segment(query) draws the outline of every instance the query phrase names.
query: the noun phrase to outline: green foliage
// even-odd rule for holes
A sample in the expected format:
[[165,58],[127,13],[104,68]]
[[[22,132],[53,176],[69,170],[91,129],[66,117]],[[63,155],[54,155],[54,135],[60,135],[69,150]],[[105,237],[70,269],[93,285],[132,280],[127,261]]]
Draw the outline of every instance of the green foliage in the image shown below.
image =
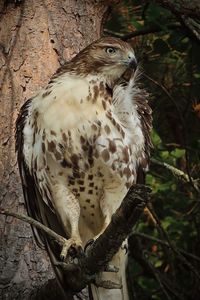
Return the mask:
[[[200,194],[195,191],[191,183],[181,180],[162,164],[167,163],[181,170],[186,174],[195,179],[199,178],[200,170],[200,104],[198,113],[197,106],[200,102],[200,45],[188,33],[176,17],[166,9],[154,4],[141,5],[141,1],[123,1],[120,6],[115,8],[113,16],[106,26],[110,30],[117,33],[125,34],[145,28],[159,28],[158,32],[139,36],[130,41],[135,48],[145,74],[144,83],[151,95],[150,103],[153,109],[154,128],[152,132],[152,139],[154,146],[151,157],[162,163],[160,164],[151,163],[149,172],[146,177],[146,183],[152,187],[152,204],[160,222],[160,226],[156,225],[156,220],[148,213],[136,228],[137,233],[146,234],[152,239],[148,239],[141,236],[130,238],[130,245],[133,243],[133,250],[130,246],[129,283],[131,294],[131,299],[154,299],[158,300],[172,299],[191,300],[199,298],[200,290],[199,279],[195,272],[200,272],[200,261],[188,255],[194,255],[199,257],[200,249],[200,207],[198,206]],[[166,242],[168,239],[175,249],[171,249],[158,242],[156,238]],[[182,250],[188,253],[182,257]]]

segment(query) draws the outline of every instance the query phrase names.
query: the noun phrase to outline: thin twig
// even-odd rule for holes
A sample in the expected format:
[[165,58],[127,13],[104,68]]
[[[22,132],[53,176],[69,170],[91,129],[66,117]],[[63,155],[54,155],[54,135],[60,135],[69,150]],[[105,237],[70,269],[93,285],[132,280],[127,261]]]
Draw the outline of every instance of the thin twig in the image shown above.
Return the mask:
[[162,6],[168,9],[169,10],[178,17],[179,17],[184,14],[185,16],[193,18],[199,18],[200,16],[200,4],[199,0],[187,1],[189,0],[175,0],[177,1],[171,0],[142,0],[143,3],[150,3],[152,2]]
[[30,224],[31,225],[35,226],[37,228],[42,230],[50,236],[54,238],[54,239],[58,244],[62,246],[66,240],[66,239],[52,230],[36,220],[24,214],[20,214],[6,210],[0,209],[0,214],[6,215],[7,216],[11,216],[26,222]]
[[200,41],[200,34],[198,26],[199,24],[197,23],[192,19],[188,17],[188,18],[183,15],[181,16],[180,17],[180,18],[183,23],[188,30],[195,38],[199,43]]
[[[177,178],[182,181],[189,183],[190,183],[190,179],[188,175],[181,170],[165,162],[162,162],[153,158],[150,159],[152,163],[158,165],[167,169]],[[191,178],[193,185],[198,192],[200,192],[200,191],[198,184],[198,180],[200,179],[193,179],[191,176]]]
[[121,32],[116,32],[106,29],[104,29],[104,33],[111,35],[115,37],[121,38],[123,40],[128,40],[135,37],[144,35],[149,34],[155,33],[167,30],[181,29],[181,26],[177,24],[168,24],[170,25],[166,25],[164,29],[163,27],[156,25],[154,25],[147,27],[142,28],[130,33],[126,34],[120,33]]
[[162,85],[162,84],[158,82],[154,79],[150,77],[146,74],[143,74],[143,76],[150,80],[152,82],[156,85],[160,87],[169,98],[172,102],[175,107],[178,114],[183,128],[184,136],[185,143],[184,143],[186,164],[186,168],[189,179],[191,186],[195,192],[199,195],[199,191],[193,184],[191,177],[189,163],[189,157],[187,147],[185,147],[186,143],[187,144],[186,140],[187,141],[185,125],[183,117],[179,108],[177,105],[176,101],[174,99],[170,94],[166,88],[166,87]]
[[172,286],[172,283],[167,282],[166,278],[162,275],[158,269],[154,267],[152,263],[148,260],[147,255],[144,255],[148,252],[141,247],[140,241],[133,233],[130,238],[129,242],[130,250],[130,254],[135,260],[141,266],[144,271],[142,275],[143,277],[144,273],[148,276],[148,277],[152,275],[159,284],[160,286],[160,290],[165,294],[168,299],[171,299],[169,294],[168,294],[167,290],[169,291],[179,299],[182,300],[183,298],[176,292]]
[[184,146],[180,144],[176,143],[167,143],[166,142],[165,147],[169,148],[173,148],[186,149],[191,151],[200,152],[200,149],[189,147],[191,146]]
[[168,300],[171,300],[172,299],[168,293],[165,287],[165,285],[162,281],[162,280],[159,275],[159,273],[149,261],[148,260],[148,264],[155,278],[159,284],[161,289]]
[[157,225],[160,230],[168,243],[171,249],[177,256],[177,258],[181,260],[195,275],[198,279],[200,282],[200,275],[194,266],[189,262],[188,261],[178,250],[178,249],[174,247],[173,243],[171,242],[167,232],[166,232],[161,223],[158,217],[150,205],[147,205],[148,208],[152,214],[157,223]]
[[[146,234],[137,232],[133,232],[132,235],[134,235],[151,241],[154,242],[158,243],[169,248],[170,248],[170,246],[168,242],[154,237],[150,236]],[[200,262],[200,257],[197,256],[187,252],[186,251],[176,247],[177,250],[184,255],[190,258],[199,262]]]

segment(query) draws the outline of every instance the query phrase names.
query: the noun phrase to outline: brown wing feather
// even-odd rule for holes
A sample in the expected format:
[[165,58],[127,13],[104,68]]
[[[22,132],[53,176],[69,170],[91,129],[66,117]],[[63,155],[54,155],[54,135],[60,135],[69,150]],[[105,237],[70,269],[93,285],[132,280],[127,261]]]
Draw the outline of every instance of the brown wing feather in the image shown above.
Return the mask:
[[[34,178],[30,173],[28,166],[27,166],[24,158],[23,147],[24,141],[23,130],[26,123],[26,119],[28,114],[29,107],[31,103],[31,99],[29,99],[22,107],[16,122],[16,147],[17,157],[20,175],[22,183],[23,192],[28,215],[34,219],[42,223],[46,226],[50,228],[62,236],[66,236],[61,226],[57,217],[50,207],[43,201],[41,196],[37,187],[37,183]],[[59,283],[61,287],[65,286],[64,274],[59,268],[55,266],[55,262],[60,260],[60,255],[61,249],[59,245],[42,231],[32,226],[34,237],[38,246],[42,248],[46,248],[48,252],[57,277]]]
[[[138,85],[137,84],[137,88],[134,92],[134,100],[133,100],[137,107],[137,112],[140,117],[143,135],[144,135],[145,143],[145,150],[144,148],[145,154],[145,160],[142,162],[141,160],[141,166],[143,169],[147,167],[149,162],[150,152],[151,148],[153,147],[152,145],[150,133],[151,133],[152,125],[152,111],[148,103],[149,95],[146,90]],[[127,69],[125,73],[123,75],[119,80],[120,84],[126,86],[133,75],[131,69]],[[135,79],[137,83],[137,78],[139,78],[141,74],[140,73],[140,69],[135,70]]]
[[137,105],[137,111],[140,117],[142,129],[144,135],[145,143],[145,152],[147,159],[148,160],[149,160],[150,152],[152,145],[150,134],[152,127],[152,111],[148,103],[149,94],[143,89],[139,89],[139,91],[134,100]]
[[[24,158],[23,147],[24,141],[23,130],[26,123],[26,119],[28,114],[29,107],[31,103],[31,99],[29,99],[22,107],[16,122],[16,148],[19,170],[22,183],[24,197],[27,210],[29,216],[39,221],[48,227],[51,228],[58,233],[64,236],[64,232],[59,222],[57,217],[50,207],[44,202],[38,188],[37,187],[37,183],[34,178],[38,177],[31,174],[27,165]],[[46,238],[45,234],[39,230],[33,227],[33,231],[37,244],[41,247],[44,245]]]
[[135,101],[137,105],[137,111],[140,116],[141,123],[142,129],[144,135],[145,143],[145,150],[144,148],[145,154],[145,158],[142,158],[140,165],[138,166],[137,175],[137,183],[140,184],[145,184],[145,172],[144,170],[147,166],[148,168],[150,153],[152,146],[152,144],[150,134],[152,127],[152,111],[149,105],[147,100],[149,96],[147,92],[143,89],[140,89],[138,94],[135,98]]
[[[30,99],[22,106],[16,122],[16,147],[17,157],[19,169],[22,185],[25,202],[27,211],[29,216],[41,222],[41,217],[38,205],[38,201],[36,201],[37,197],[37,190],[34,179],[31,175],[27,166],[24,159],[23,149],[24,139],[23,135],[23,131],[25,124],[26,119],[28,114],[28,110],[31,103],[31,99]],[[38,246],[44,248],[44,238],[40,231],[41,230],[39,230],[32,226],[33,233]]]
[[[140,118],[142,130],[144,137],[145,142],[144,145],[144,154],[146,155],[140,157],[140,163],[137,170],[137,183],[141,184],[145,184],[145,170],[148,166],[149,162],[151,148],[153,147],[151,140],[151,136],[150,135],[152,127],[152,111],[148,103],[149,95],[146,91],[146,90],[139,86],[136,87],[138,88],[134,90],[134,97],[133,101],[137,108],[137,112]],[[125,87],[127,86],[130,79],[132,75],[132,71],[131,69],[127,69],[123,76],[119,79],[118,84]],[[140,74],[140,71],[136,70],[136,81],[137,79],[137,74],[141,75]]]

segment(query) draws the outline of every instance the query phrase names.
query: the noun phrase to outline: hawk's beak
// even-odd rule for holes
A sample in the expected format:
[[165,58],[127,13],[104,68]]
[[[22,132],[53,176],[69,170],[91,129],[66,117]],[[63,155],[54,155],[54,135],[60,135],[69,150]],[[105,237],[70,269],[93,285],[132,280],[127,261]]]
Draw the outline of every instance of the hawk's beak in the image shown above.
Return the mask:
[[138,65],[137,61],[135,57],[130,57],[128,61],[128,65],[131,70],[132,68],[134,72],[136,70]]

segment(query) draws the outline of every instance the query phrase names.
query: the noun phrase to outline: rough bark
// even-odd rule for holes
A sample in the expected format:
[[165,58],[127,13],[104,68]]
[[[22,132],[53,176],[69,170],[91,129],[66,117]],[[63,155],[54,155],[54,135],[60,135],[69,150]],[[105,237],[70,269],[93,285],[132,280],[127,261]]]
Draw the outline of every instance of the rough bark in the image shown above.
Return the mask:
[[[14,146],[14,130],[16,117],[20,106],[40,88],[46,84],[51,76],[60,65],[77,53],[80,49],[100,36],[102,20],[109,5],[103,1],[72,0],[60,1],[49,0],[25,1],[16,2],[12,1],[0,2],[0,103],[1,110],[0,123],[1,138],[0,167],[0,206],[4,209],[12,210],[20,213],[24,213],[24,202],[16,162]],[[58,289],[52,287],[51,280],[54,276],[46,254],[34,244],[31,231],[29,225],[14,218],[0,215],[0,299],[45,299],[48,293],[48,299],[53,299],[56,295],[53,291]]]

